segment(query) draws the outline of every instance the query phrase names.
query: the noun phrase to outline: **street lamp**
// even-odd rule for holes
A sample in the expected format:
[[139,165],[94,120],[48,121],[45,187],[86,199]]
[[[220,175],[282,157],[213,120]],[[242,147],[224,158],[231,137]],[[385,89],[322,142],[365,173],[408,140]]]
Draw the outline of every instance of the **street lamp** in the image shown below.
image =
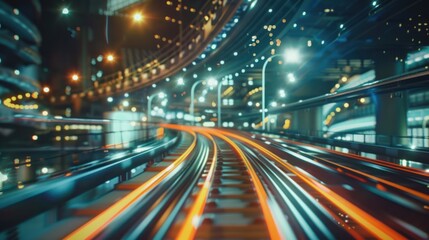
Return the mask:
[[70,10],[66,7],[64,7],[61,12],[63,15],[68,15],[70,12]]
[[190,108],[191,122],[193,126],[194,124],[194,94],[196,86],[204,81],[205,80],[200,80],[196,81],[192,86],[191,91],[191,99]]
[[157,96],[161,99],[165,98],[166,97],[165,93],[161,92],[160,93],[151,95],[148,97],[147,108],[147,115],[146,132],[146,139],[149,139],[150,134],[149,131],[149,126],[151,119],[151,104],[153,99]]
[[76,82],[77,81],[79,80],[79,75],[75,73],[73,75],[72,73],[71,79]]
[[181,76],[179,79],[178,77],[177,84],[177,85],[181,86],[185,85],[185,82],[183,78]]
[[[265,130],[265,114],[266,110],[265,99],[265,70],[267,65],[269,61],[275,57],[282,56],[284,56],[280,54],[276,54],[267,58],[264,63],[262,71],[262,130]],[[286,49],[284,57],[285,57],[286,62],[293,63],[298,63],[300,60],[300,58],[298,50],[294,49]]]
[[136,22],[141,22],[143,19],[143,15],[139,12],[137,12],[133,14],[133,20]]
[[218,99],[217,98],[218,109],[217,113],[218,117],[218,127],[221,127],[222,122],[221,121],[221,88],[223,84],[223,81],[221,81],[218,85],[217,93]]
[[115,56],[113,54],[109,53],[110,54],[107,54],[106,58],[108,62],[113,62],[115,60]]
[[[193,126],[194,124],[194,99],[195,89],[197,86],[199,84],[205,81],[206,80],[198,80],[192,85],[191,92],[191,99],[190,108],[191,122]],[[217,84],[217,82],[214,78],[210,78],[208,81],[208,84],[211,86],[213,86]]]
[[157,96],[161,99],[163,99],[165,96],[166,95],[162,92],[161,92],[157,94],[154,94],[148,97],[147,108],[147,122],[150,123],[150,121],[151,113],[150,115],[151,109],[151,104],[153,99]]

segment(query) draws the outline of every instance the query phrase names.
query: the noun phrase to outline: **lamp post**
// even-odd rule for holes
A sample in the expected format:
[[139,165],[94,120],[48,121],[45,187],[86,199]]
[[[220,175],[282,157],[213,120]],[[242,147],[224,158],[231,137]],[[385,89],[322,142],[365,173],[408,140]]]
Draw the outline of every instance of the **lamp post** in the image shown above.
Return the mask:
[[[192,125],[194,125],[194,95],[196,86],[200,83],[204,82],[206,80],[198,80],[192,85],[191,92],[191,98],[190,109],[190,113],[192,120]],[[209,78],[207,81],[208,85],[211,87],[215,86],[217,84],[217,80],[216,80],[213,78]]]
[[221,127],[222,122],[221,119],[221,88],[223,84],[223,81],[221,81],[218,85],[217,93],[218,99],[217,98],[217,103],[218,107],[217,105],[218,110],[217,112],[218,118],[217,123],[218,121],[218,127]]
[[267,58],[264,63],[262,71],[262,130],[265,130],[265,110],[266,112],[265,103],[265,70],[267,65],[269,61],[275,57],[280,56],[282,55],[280,54],[276,54]]
[[[267,58],[264,63],[262,71],[262,130],[265,130],[265,121],[264,123],[265,117],[265,113],[266,109],[265,104],[265,70],[267,65],[269,61],[275,57],[282,56],[281,54],[276,54]],[[286,49],[285,54],[283,55],[285,58],[286,62],[292,63],[296,63],[300,62],[300,58],[298,50],[294,49]]]
[[157,96],[162,99],[166,96],[165,95],[163,92],[159,92],[161,93],[151,95],[148,97],[147,108],[147,122],[146,127],[147,125],[146,134],[146,139],[149,139],[149,124],[151,120],[151,104],[153,99]]
[[194,124],[194,94],[196,86],[204,81],[205,80],[200,80],[196,81],[192,86],[191,91],[191,99],[190,108],[191,122],[193,126]]
[[148,114],[147,119],[148,123],[150,122],[150,118],[151,114],[150,115],[151,109],[151,104],[153,99],[157,96],[162,99],[166,96],[165,95],[162,91],[161,93],[155,94],[152,95],[148,97],[147,108],[147,116]]

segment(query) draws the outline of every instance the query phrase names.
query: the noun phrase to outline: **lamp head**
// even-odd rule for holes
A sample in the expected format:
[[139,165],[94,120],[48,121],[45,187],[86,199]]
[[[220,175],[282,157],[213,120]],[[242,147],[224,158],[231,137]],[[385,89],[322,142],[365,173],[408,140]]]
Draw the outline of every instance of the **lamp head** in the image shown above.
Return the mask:
[[288,63],[297,63],[301,62],[301,57],[300,53],[298,49],[297,49],[290,48],[285,50],[285,61]]
[[208,85],[211,87],[213,87],[217,85],[218,83],[218,81],[217,80],[213,78],[209,78],[207,81]]

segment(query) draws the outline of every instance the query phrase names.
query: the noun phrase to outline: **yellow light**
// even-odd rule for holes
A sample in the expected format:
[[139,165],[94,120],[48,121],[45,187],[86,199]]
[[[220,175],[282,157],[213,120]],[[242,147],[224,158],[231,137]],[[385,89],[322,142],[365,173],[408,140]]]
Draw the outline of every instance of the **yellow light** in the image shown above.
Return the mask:
[[360,98],[359,101],[361,103],[365,103],[366,102],[365,98]]
[[72,77],[73,82],[74,81],[78,81],[79,80],[79,76],[77,74],[73,74]]
[[348,78],[345,76],[344,75],[341,79],[342,82],[347,82]]
[[17,97],[18,99],[22,99],[23,97],[20,93]]
[[284,122],[283,129],[289,129],[291,125],[291,120],[290,119],[286,119]]
[[46,86],[46,87],[43,88],[43,92],[48,93],[50,92],[50,88]]
[[25,92],[25,96],[28,98],[32,97],[31,96],[31,94],[27,92],[26,94]]
[[339,108],[338,106],[336,109],[336,112],[340,112],[341,110],[340,106]]
[[115,58],[112,54],[108,54],[106,58],[108,62],[112,62],[116,59]]
[[10,99],[12,99],[12,101],[16,101],[17,98],[14,96]]
[[344,106],[346,108],[350,107],[349,106],[349,103],[344,103],[343,107]]
[[131,110],[132,112],[136,112],[137,108],[136,110],[136,107],[132,107]]
[[49,115],[48,114],[48,111],[44,110],[43,112],[42,110],[42,115],[45,116]]
[[38,140],[38,136],[37,135],[33,135],[32,138],[33,142],[34,141]]
[[137,22],[141,22],[143,19],[143,15],[139,12],[135,13],[134,12],[133,19],[136,23]]

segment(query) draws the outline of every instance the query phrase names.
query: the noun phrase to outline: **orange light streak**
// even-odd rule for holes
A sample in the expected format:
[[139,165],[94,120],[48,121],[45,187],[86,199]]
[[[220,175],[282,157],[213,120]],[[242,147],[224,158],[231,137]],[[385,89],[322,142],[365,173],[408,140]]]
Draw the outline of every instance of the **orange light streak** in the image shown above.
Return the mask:
[[397,240],[406,238],[396,231],[383,223],[353,204],[331,190],[325,186],[310,178],[305,175],[299,171],[294,167],[288,163],[283,161],[282,159],[267,149],[256,143],[252,141],[233,133],[231,133],[224,131],[220,131],[224,134],[239,140],[248,144],[256,148],[262,152],[293,173],[322,195],[357,221],[365,228],[370,232],[381,239],[393,239]]
[[266,223],[268,228],[271,239],[286,239],[282,235],[280,230],[274,219],[273,215],[268,203],[269,199],[267,194],[258,176],[247,158],[240,148],[230,139],[221,133],[217,130],[208,130],[212,134],[217,136],[221,138],[232,146],[242,159],[247,167],[248,170],[255,187],[256,192],[261,206]]
[[[341,172],[345,169],[351,172],[353,172],[366,177],[385,184],[389,186],[403,191],[420,198],[426,201],[429,201],[429,195],[404,186],[402,186],[393,182],[377,177],[355,169],[345,166],[323,158],[317,158],[320,160],[336,166],[337,166],[337,171]],[[336,154],[345,156],[349,155],[344,153],[327,149],[322,148],[317,146],[311,146],[318,149],[323,150]],[[399,169],[397,165],[393,165],[394,168],[403,171],[407,171],[412,173],[421,175],[419,171],[415,172],[416,171],[408,171],[409,169],[401,167]],[[368,159],[355,155],[352,156],[357,157],[362,160],[368,162],[368,160],[373,163],[380,165],[378,161]],[[357,179],[363,183],[362,179],[352,175],[345,173],[347,175]],[[380,164],[388,167],[392,167],[392,163],[388,164]],[[306,145],[308,144],[298,144],[301,145]]]
[[317,149],[335,154],[348,157],[352,156],[355,158],[349,158],[355,160],[360,160],[384,166],[398,170],[403,171],[422,176],[427,177],[429,176],[429,174],[419,169],[415,169],[407,167],[402,166],[394,163],[386,162],[380,160],[376,160],[363,157],[362,156],[350,153],[345,153],[338,151],[325,148],[308,144],[293,141],[284,139],[281,139],[285,142],[298,145],[311,147]]
[[185,219],[178,234],[175,239],[179,240],[184,239],[193,239],[201,222],[204,209],[206,203],[208,198],[209,192],[213,182],[215,169],[217,164],[217,157],[218,153],[216,144],[212,136],[204,132],[199,132],[208,138],[212,141],[213,145],[214,153],[211,165],[209,171],[200,191],[193,205]]
[[95,237],[104,229],[120,214],[128,207],[132,204],[137,201],[137,199],[146,193],[151,190],[165,178],[170,172],[184,161],[194,149],[196,145],[196,135],[194,132],[188,131],[194,138],[192,143],[188,149],[177,159],[173,163],[137,188],[117,202],[86,223],[68,235],[63,239],[77,240],[88,239],[92,239]]
[[427,194],[422,193],[413,189],[403,186],[400,185],[390,181],[377,177],[355,169],[335,163],[325,159],[320,159],[327,162],[338,166],[348,170],[364,176],[385,184],[394,188],[401,190],[410,194],[418,197],[427,201],[429,201],[429,195]]

